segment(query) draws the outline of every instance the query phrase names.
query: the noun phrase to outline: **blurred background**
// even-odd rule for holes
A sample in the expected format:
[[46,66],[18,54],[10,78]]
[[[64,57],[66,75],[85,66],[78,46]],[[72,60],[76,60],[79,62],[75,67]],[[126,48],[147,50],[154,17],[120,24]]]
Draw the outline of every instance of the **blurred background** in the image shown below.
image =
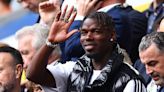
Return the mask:
[[[1,12],[0,15],[0,41],[3,42],[4,42],[14,47],[18,47],[15,45],[17,44],[14,38],[14,35],[16,31],[23,27],[28,25],[32,25],[36,23],[37,20],[39,15],[30,11],[23,9],[21,5],[15,0],[11,0],[10,6],[11,4],[11,9],[7,14],[3,15],[2,16],[2,12],[0,11]],[[145,11],[149,6],[152,1],[153,0],[127,0],[126,3],[133,6],[133,8],[141,12]],[[67,4],[68,3],[72,4],[72,0],[71,3],[70,2],[70,1],[71,0],[66,0]],[[3,10],[1,8],[1,3],[0,5],[0,10]]]

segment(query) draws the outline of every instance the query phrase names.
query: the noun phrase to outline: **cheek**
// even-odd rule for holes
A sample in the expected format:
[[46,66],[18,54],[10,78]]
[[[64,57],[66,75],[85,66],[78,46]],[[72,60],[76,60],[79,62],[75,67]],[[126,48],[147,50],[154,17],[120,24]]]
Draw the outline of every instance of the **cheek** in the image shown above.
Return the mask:
[[10,70],[10,72],[4,72],[0,73],[0,82],[3,84],[7,84],[12,81],[12,80],[14,77],[13,70]]
[[164,79],[164,66],[160,66],[162,67],[157,67],[156,71],[159,73],[160,73],[160,74]]
[[102,39],[104,38],[100,39],[97,39],[96,42],[98,43],[102,46],[108,46],[109,44],[109,43],[108,39]]
[[84,37],[82,35],[80,38],[80,42],[83,43],[84,41]]

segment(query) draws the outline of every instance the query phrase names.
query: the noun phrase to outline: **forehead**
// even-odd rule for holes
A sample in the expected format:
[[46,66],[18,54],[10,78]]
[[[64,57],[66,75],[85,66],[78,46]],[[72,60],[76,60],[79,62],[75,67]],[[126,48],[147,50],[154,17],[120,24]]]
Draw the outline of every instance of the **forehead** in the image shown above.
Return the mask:
[[5,62],[7,64],[8,62],[8,64],[13,62],[14,60],[13,56],[9,53],[5,52],[0,52],[0,65],[3,65]]
[[25,36],[24,36],[19,39],[18,38],[18,43],[22,44],[23,43],[31,43],[33,38],[33,36],[31,35],[27,35]]
[[[155,44],[153,44],[145,50],[140,52],[139,54],[140,56],[141,61],[146,64],[147,63],[151,61],[162,61],[160,60],[164,61],[164,52],[161,52],[157,47]],[[163,61],[163,63],[164,63],[164,62]]]
[[90,18],[86,18],[88,19],[85,19],[83,23],[82,28],[90,28],[95,27],[93,28],[98,27],[99,27],[98,22],[97,24],[96,20]]
[[19,50],[27,48],[32,48],[32,44],[33,36],[29,35],[30,36],[25,36],[18,40],[18,48]]

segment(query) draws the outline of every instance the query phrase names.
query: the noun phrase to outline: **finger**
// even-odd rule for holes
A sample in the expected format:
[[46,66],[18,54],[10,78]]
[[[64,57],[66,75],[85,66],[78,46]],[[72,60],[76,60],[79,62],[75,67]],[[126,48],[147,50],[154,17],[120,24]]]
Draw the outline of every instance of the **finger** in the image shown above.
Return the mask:
[[73,22],[77,14],[77,12],[73,12],[73,13],[68,23],[68,26],[70,26]]
[[102,0],[92,0],[90,4],[90,5],[95,6]]
[[50,11],[56,8],[53,6],[53,3],[48,2],[44,2],[46,3],[39,8],[43,10],[41,11],[46,11],[44,12]]
[[55,22],[59,21],[61,15],[61,11],[59,12],[58,12],[55,18]]
[[45,2],[43,2],[39,4],[39,12],[42,11],[46,11],[47,7],[46,9],[47,5],[47,3]]
[[66,39],[67,39],[75,33],[79,31],[76,29],[71,31],[67,34]]
[[82,3],[86,3],[84,4],[87,5],[92,1],[90,0],[80,0],[84,2]]
[[69,19],[71,15],[74,10],[74,7],[72,5],[70,9],[66,14],[65,19],[68,20],[69,20]]
[[103,2],[104,1],[99,1],[96,5],[94,9],[96,10],[100,9],[101,5]]
[[64,11],[63,9],[62,13],[60,17],[60,20],[64,20],[65,14],[67,10],[68,6],[67,4],[64,8]]

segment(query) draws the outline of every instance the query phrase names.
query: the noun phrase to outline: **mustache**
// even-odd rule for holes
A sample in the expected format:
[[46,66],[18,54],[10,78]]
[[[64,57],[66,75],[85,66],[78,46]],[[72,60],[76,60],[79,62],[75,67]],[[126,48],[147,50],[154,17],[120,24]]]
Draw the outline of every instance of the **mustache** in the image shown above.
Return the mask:
[[151,73],[153,74],[150,74],[151,77],[155,77],[160,76],[159,73],[155,72]]

